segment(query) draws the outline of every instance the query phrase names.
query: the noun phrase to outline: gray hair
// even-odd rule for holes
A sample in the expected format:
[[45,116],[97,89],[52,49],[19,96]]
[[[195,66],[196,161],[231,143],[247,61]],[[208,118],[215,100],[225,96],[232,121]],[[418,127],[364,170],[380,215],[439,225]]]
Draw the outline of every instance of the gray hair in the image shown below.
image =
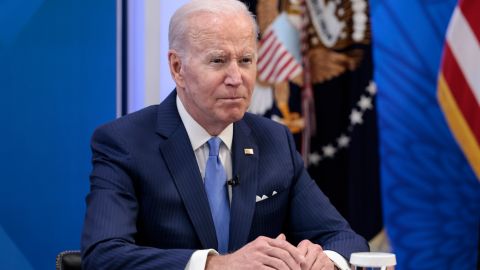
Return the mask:
[[169,48],[179,51],[183,50],[183,45],[185,44],[186,38],[191,27],[189,19],[195,14],[200,13],[209,13],[215,15],[224,15],[241,14],[245,15],[251,19],[253,29],[252,30],[256,38],[259,32],[255,17],[248,9],[244,3],[238,0],[192,0],[175,11],[170,21],[168,37],[169,39]]

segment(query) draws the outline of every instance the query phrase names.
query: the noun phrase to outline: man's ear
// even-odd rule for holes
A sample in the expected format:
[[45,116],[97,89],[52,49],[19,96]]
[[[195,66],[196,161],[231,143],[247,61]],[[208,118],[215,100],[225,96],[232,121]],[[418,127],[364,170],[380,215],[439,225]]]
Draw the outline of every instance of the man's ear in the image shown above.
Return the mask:
[[185,87],[184,80],[182,73],[182,62],[180,57],[176,50],[169,50],[168,53],[169,67],[171,75],[173,79],[176,83],[178,87],[182,87],[183,89],[184,85]]

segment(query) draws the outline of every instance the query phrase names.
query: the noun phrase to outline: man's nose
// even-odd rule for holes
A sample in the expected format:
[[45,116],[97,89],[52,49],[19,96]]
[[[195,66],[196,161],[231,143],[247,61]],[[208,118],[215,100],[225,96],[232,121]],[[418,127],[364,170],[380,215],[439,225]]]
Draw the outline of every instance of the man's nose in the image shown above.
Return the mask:
[[232,86],[239,86],[242,82],[242,78],[240,68],[237,62],[236,61],[232,61],[227,70],[227,75],[225,81],[226,84]]

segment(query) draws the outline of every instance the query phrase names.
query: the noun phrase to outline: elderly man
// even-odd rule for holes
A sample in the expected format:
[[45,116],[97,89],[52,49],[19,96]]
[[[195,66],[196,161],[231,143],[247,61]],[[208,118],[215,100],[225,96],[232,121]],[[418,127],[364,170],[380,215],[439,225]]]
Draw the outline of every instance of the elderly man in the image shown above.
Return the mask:
[[202,0],[190,2],[175,12],[170,23],[169,38],[170,48],[168,56],[171,74],[177,87],[164,102],[121,118],[97,129],[92,138],[93,164],[90,193],[87,197],[87,210],[82,238],[83,269],[320,269],[349,268],[345,260],[352,252],[369,250],[366,241],[354,233],[309,176],[287,128],[264,118],[246,113],[254,86],[256,74],[256,44],[257,30],[255,21],[242,2],[234,0]]

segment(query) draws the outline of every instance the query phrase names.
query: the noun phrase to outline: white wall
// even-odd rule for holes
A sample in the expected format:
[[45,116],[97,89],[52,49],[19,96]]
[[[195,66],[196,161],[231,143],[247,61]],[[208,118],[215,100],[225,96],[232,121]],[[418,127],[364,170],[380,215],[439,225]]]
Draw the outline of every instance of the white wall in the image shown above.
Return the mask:
[[167,96],[174,89],[174,84],[169,72],[167,59],[168,45],[168,23],[174,11],[188,1],[186,0],[168,1],[154,0],[130,0],[128,3],[128,29],[129,33],[128,48],[128,112],[132,112],[153,104],[157,104]]

